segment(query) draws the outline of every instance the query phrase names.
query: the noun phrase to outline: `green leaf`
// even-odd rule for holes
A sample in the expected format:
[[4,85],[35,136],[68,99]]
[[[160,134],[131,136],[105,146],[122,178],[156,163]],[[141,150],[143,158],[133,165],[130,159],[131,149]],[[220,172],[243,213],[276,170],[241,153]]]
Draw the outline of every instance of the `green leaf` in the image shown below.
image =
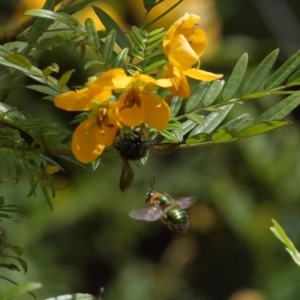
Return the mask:
[[15,271],[19,272],[20,270],[18,266],[12,263],[0,263],[0,267],[3,268],[5,268],[11,271]]
[[190,137],[184,142],[189,145],[193,144],[197,144],[202,143],[210,139],[210,135],[209,135],[205,133],[201,133],[201,134],[193,136],[194,137]]
[[27,264],[25,260],[19,257],[14,258],[19,262],[23,269],[25,273],[27,272],[28,268]]
[[18,219],[17,219],[14,217],[8,214],[0,213],[0,221],[1,219],[1,218],[5,218],[18,223],[19,222]]
[[169,132],[165,130],[162,133],[161,131],[161,135],[168,141],[172,142],[177,143],[179,142],[176,136],[170,132]]
[[130,49],[130,53],[132,57],[133,56],[141,60],[144,60],[144,57],[143,52],[142,54],[139,50],[135,49]]
[[197,124],[203,125],[204,123],[204,116],[193,113],[188,113],[190,114],[185,114],[185,117],[190,120],[196,123]]
[[58,73],[59,71],[59,67],[56,63],[52,63],[49,67],[48,65],[47,67],[43,69],[42,73],[44,77],[48,78],[51,73],[53,72]]
[[23,67],[20,66],[10,62],[5,59],[1,57],[0,58],[0,64],[5,66],[14,68],[15,69],[19,70],[24,74],[30,76],[32,76],[33,75],[31,70],[27,68]]
[[296,70],[300,63],[300,50],[297,52],[291,57],[267,80],[264,86],[265,89],[270,90],[281,85],[292,73]]
[[148,33],[149,37],[151,37],[161,33],[162,31],[165,35],[166,33],[166,32],[163,27],[161,28],[159,28],[154,30],[150,32],[149,31],[149,35]]
[[63,88],[69,80],[73,72],[75,72],[74,68],[73,70],[66,71],[59,79],[57,82],[57,85],[61,88]]
[[45,187],[45,186],[41,184],[41,189],[48,205],[51,210],[52,211],[53,211],[53,207],[51,197],[50,199],[49,193],[47,187]]
[[12,52],[7,48],[1,45],[0,46],[0,56],[4,56],[5,57],[10,54],[12,54]]
[[[9,300],[13,299],[17,296],[25,293],[28,292],[38,289],[42,287],[42,284],[37,282],[28,282],[30,283],[26,283],[19,285],[12,286],[8,288],[3,291],[3,289],[0,293],[0,299],[3,300]],[[30,294],[35,298],[32,293]],[[13,283],[15,282],[11,281],[9,281]]]
[[270,120],[272,121],[268,121],[253,125],[247,128],[240,131],[237,136],[239,138],[244,138],[253,136],[261,134],[289,124],[289,122],[281,120]]
[[212,135],[212,140],[215,141],[224,141],[229,140],[235,138],[235,131],[229,128],[222,128],[222,129],[216,132]]
[[90,60],[92,61],[87,61],[84,66],[84,69],[87,69],[91,67],[91,66],[98,65],[104,65],[105,63],[105,62],[97,60]]
[[216,80],[211,83],[202,101],[203,107],[207,107],[213,103],[216,99],[220,93],[222,89],[225,82],[224,80]]
[[247,94],[249,94],[255,91],[259,86],[265,78],[273,66],[275,62],[279,52],[279,49],[277,49],[272,52],[266,57],[264,59],[258,66],[244,85],[243,89],[242,90],[242,95]]
[[115,59],[113,63],[113,67],[116,68],[125,68],[125,61],[127,57],[129,50],[128,48],[124,48],[126,49],[122,49],[118,54]]
[[23,248],[19,247],[21,246],[14,245],[10,245],[10,247],[9,247],[13,252],[19,256],[21,256],[24,252]]
[[144,68],[144,72],[148,72],[154,69],[156,69],[165,64],[165,60],[161,60],[159,61],[154,61],[153,63],[149,64]]
[[95,2],[95,0],[81,0],[81,1],[76,3],[76,4],[70,6],[64,7],[63,12],[68,13],[66,14],[72,15],[78,11],[85,7],[89,4],[93,2]]
[[258,117],[255,121],[255,123],[260,123],[264,121],[272,120],[276,119],[277,120],[283,119],[286,116],[297,107],[300,103],[300,93],[294,93],[281,101],[277,104],[266,111]]
[[177,96],[173,96],[172,101],[171,99],[170,106],[171,114],[175,116],[176,116],[180,109],[182,102],[182,98],[181,98]]
[[89,35],[89,39],[92,44],[96,47],[96,49],[100,50],[100,43],[96,27],[94,21],[90,18],[89,18],[85,20],[85,26],[86,30]]
[[187,120],[181,124],[181,127],[183,134],[184,135],[193,129],[198,124],[190,120]]
[[170,121],[167,126],[166,129],[168,131],[181,130],[181,123],[175,120],[171,121]]
[[161,44],[165,36],[166,32],[162,30],[164,29],[162,28],[161,27],[161,32],[157,32],[157,34],[150,36],[150,34],[149,34],[146,46],[146,50],[149,51],[155,48],[156,47],[160,47]]
[[27,86],[27,88],[43,93],[48,95],[55,96],[62,92],[57,89],[57,90],[53,88],[48,87],[43,85],[31,85]]
[[200,103],[203,97],[206,92],[209,85],[209,82],[203,81],[201,81],[193,91],[191,95],[187,101],[186,102],[184,109],[186,113],[190,112],[196,108]]
[[277,220],[272,219],[273,227],[270,227],[270,229],[273,233],[286,247],[286,249],[289,253],[293,259],[295,263],[299,265],[300,267],[300,254],[296,248],[293,243],[286,234],[282,227],[275,221]]
[[240,116],[229,121],[220,127],[220,129],[227,127],[229,128],[233,128],[237,127],[241,124],[250,120],[251,120],[251,119],[249,114],[244,114]]
[[298,82],[300,83],[300,70],[297,70],[293,75],[289,77],[287,82],[289,83]]
[[197,126],[190,132],[189,137],[200,134],[201,133],[209,133],[213,131],[223,120],[226,116],[233,106],[233,104],[229,104],[219,108],[220,112],[213,112],[208,115],[207,116],[204,121],[204,125],[199,125]]
[[179,129],[177,129],[173,131],[172,132],[172,136],[173,134],[176,138],[177,140],[177,142],[181,142],[183,139],[183,132],[180,127]]
[[73,294],[63,295],[51,298],[47,298],[46,300],[96,300],[96,299],[93,295],[87,294],[83,294],[77,293],[79,294]]
[[48,19],[55,20],[60,19],[58,20],[64,19],[66,18],[67,14],[59,12],[55,12],[47,9],[30,9],[25,12],[24,15]]
[[241,57],[236,64],[233,70],[231,75],[225,85],[224,89],[222,93],[222,99],[226,101],[230,99],[236,92],[240,85],[242,81],[247,67],[248,61],[248,54],[246,53],[241,56]]
[[257,92],[241,96],[241,100],[245,100],[254,99],[261,98],[269,95],[271,93],[268,91],[261,91]]
[[114,29],[109,32],[105,41],[104,45],[103,54],[102,52],[103,59],[106,63],[110,63],[109,62],[112,56],[115,45],[117,32]]
[[144,51],[145,49],[145,44],[147,40],[144,34],[143,35],[144,31],[135,26],[132,26],[132,28],[130,32],[130,36],[135,45],[139,50]]
[[130,42],[126,35],[115,21],[106,13],[101,9],[99,7],[93,6],[92,7],[99,18],[105,27],[108,32],[109,32],[114,29],[116,30],[116,42],[120,47],[121,49],[126,48],[127,48],[131,49],[132,47]]
[[[47,28],[51,25],[52,21],[44,18],[37,18],[34,23],[31,27],[29,31],[28,38],[28,44],[31,45],[35,43],[42,35]],[[47,0],[44,6],[43,5],[43,9],[53,12],[56,4],[56,1],[54,0]]]
[[6,58],[6,60],[10,62],[19,66],[24,67],[30,69],[32,65],[28,59],[22,55],[20,54],[15,53],[8,55]]

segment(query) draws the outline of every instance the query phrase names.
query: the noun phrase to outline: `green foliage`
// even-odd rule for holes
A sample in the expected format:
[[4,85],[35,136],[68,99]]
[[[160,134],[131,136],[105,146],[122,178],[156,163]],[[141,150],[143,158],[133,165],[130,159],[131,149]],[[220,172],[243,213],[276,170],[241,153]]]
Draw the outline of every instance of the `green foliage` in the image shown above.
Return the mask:
[[[20,285],[16,285],[6,289],[6,290],[0,292],[0,296],[1,300],[8,300],[13,299],[18,296],[25,293],[28,293],[33,297],[31,298],[36,299],[35,295],[32,293],[30,292],[37,289],[38,289],[42,287],[41,283],[35,282],[28,282],[30,283],[25,283]],[[0,277],[1,279],[1,275]]]
[[[211,82],[200,82],[193,91],[189,99],[183,100],[175,95],[171,100],[170,105],[173,116],[167,129],[160,134],[164,137],[164,142],[180,143],[181,148],[195,147],[233,141],[267,132],[288,124],[283,118],[299,105],[299,97],[297,92],[288,89],[297,84],[298,72],[294,73],[300,63],[298,52],[273,73],[264,84],[264,89],[259,89],[272,67],[278,54],[278,48],[268,55],[255,70],[247,81],[243,85],[243,80],[247,67],[248,55],[244,54],[238,61],[233,69],[232,73],[227,80],[218,80]],[[130,32],[131,42],[117,24],[101,9],[94,7],[95,12],[106,28],[107,33],[103,42],[100,38],[94,23],[91,19],[87,19],[84,28],[66,12],[71,8],[65,7],[62,11],[56,12],[50,10],[53,6],[53,2],[49,1],[44,9],[37,9],[29,11],[25,14],[38,17],[30,31],[27,50],[36,48],[41,49],[47,44],[43,34],[51,26],[55,27],[59,24],[64,24],[75,38],[74,40],[65,39],[66,44],[73,43],[74,49],[79,47],[85,54],[85,46],[90,47],[98,57],[98,60],[87,61],[85,68],[104,65],[114,67],[125,67],[131,75],[137,70],[144,72],[154,71],[165,63],[165,58],[161,51],[161,44],[165,34],[164,30],[160,29],[150,32],[133,26]],[[65,153],[64,145],[60,143],[69,133],[63,132],[50,123],[45,123],[23,115],[21,120],[8,120],[5,113],[9,111],[2,110],[2,121],[10,127],[3,128],[1,133],[8,138],[1,141],[6,145],[14,141],[14,147],[8,151],[2,148],[1,154],[5,159],[8,170],[11,174],[12,166],[16,173],[11,178],[17,179],[28,176],[31,187],[29,195],[35,195],[36,186],[40,185],[49,205],[51,203],[47,188],[53,189],[49,176],[45,177],[44,167],[49,164],[57,165],[54,160],[48,158],[47,154]],[[0,50],[0,64],[15,70],[9,75],[14,79],[15,74],[28,76],[41,84],[27,87],[44,94],[44,99],[51,100],[62,91],[69,91],[67,84],[74,70],[67,71],[58,80],[51,76],[51,72],[56,72],[59,68],[50,66],[43,70],[33,65],[23,52],[13,52],[2,46]],[[289,95],[255,119],[246,112],[240,116],[221,124],[228,114],[235,106],[247,101],[278,93]],[[20,133],[25,133],[32,139],[31,143],[24,139]],[[115,49],[115,44],[119,45],[122,49],[118,54]],[[53,36],[52,40],[61,35],[60,30],[58,34]],[[280,86],[284,80],[288,80],[287,84]],[[56,42],[61,44],[64,40],[60,39]],[[128,64],[128,54],[131,59]],[[39,34],[36,32],[39,25]],[[241,90],[240,94],[236,93]]]
[[300,254],[296,248],[293,243],[286,234],[282,227],[275,221],[277,220],[272,219],[273,226],[271,227],[270,228],[270,229],[279,240],[286,246],[285,248],[289,254],[290,254],[294,261],[299,267],[300,265]]
[[[93,1],[88,0],[79,2],[69,1],[58,11],[53,11],[58,1],[48,0],[42,9],[33,9],[26,12],[27,16],[35,17],[35,22],[20,34],[21,40],[15,47],[10,41],[0,46],[0,65],[7,71],[1,78],[3,85],[0,92],[0,157],[2,169],[1,178],[2,183],[27,179],[29,184],[28,196],[36,196],[38,188],[44,196],[48,205],[52,210],[52,199],[55,195],[56,188],[53,182],[52,174],[63,170],[56,158],[64,158],[78,164],[73,158],[70,145],[72,133],[63,129],[52,120],[46,120],[42,117],[38,119],[19,109],[4,102],[19,87],[17,83],[25,77],[38,83],[27,85],[28,89],[41,93],[44,100],[52,102],[55,96],[73,89],[69,82],[74,70],[67,70],[57,78],[51,73],[59,73],[59,67],[54,62],[45,67],[38,66],[33,58],[36,52],[68,45],[73,50],[80,49],[82,59],[89,58],[84,64],[85,70],[94,66],[97,70],[96,76],[105,69],[122,68],[129,74],[133,74],[137,71],[144,74],[158,74],[167,61],[162,49],[162,42],[166,33],[163,27],[148,33],[143,23],[140,28],[133,26],[127,35],[117,23],[99,7],[93,7],[94,11],[105,27],[105,31],[97,31],[93,19],[86,19],[84,27],[71,15]],[[160,135],[162,142],[177,143],[180,149],[228,143],[263,134],[292,123],[285,119],[300,103],[299,87],[300,83],[300,50],[274,71],[273,69],[279,52],[278,48],[266,56],[253,72],[250,78],[246,78],[248,63],[248,53],[243,54],[237,62],[228,78],[211,82],[201,81],[196,85],[188,99],[183,99],[161,90],[157,93],[165,98],[170,97],[169,104],[172,115],[166,129],[162,132],[152,131],[153,136]],[[19,265],[26,273],[28,264],[20,257],[24,251],[20,247],[7,244],[0,235],[1,251],[1,258],[12,260],[19,264],[1,261],[0,267],[20,271]],[[266,103],[270,95],[278,95],[282,97],[258,116],[252,114],[243,103],[258,99]],[[272,232],[286,245],[288,252],[299,265],[299,253],[278,224],[273,220]],[[28,292],[40,287],[39,283],[30,283],[16,286],[0,294],[0,299],[9,299],[21,293]],[[11,214],[22,212],[22,208],[15,205],[5,205],[4,198],[0,196],[0,218],[18,222]],[[102,157],[91,163],[91,169],[95,170],[102,165],[102,158],[115,156],[114,147],[108,147]],[[81,294],[59,296],[51,299],[96,299],[92,296]],[[148,14],[159,3],[154,1],[143,1]],[[88,113],[84,112],[75,117],[71,124],[81,122],[86,119]],[[231,117],[230,113],[237,107],[245,109],[239,116]],[[86,49],[93,52],[95,57],[88,57]],[[183,1],[178,1],[166,13],[176,6]],[[14,283],[2,275],[1,278]],[[6,253],[10,250],[14,255]]]

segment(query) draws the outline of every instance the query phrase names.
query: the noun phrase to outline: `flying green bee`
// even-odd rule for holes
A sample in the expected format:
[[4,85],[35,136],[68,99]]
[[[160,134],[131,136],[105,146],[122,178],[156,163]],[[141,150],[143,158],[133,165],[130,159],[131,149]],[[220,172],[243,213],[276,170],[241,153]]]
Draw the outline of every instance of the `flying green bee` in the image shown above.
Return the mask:
[[187,215],[184,209],[189,207],[195,202],[195,198],[191,197],[182,198],[177,200],[173,199],[169,194],[162,192],[157,192],[153,191],[153,181],[146,196],[146,204],[150,207],[142,209],[130,211],[129,214],[130,217],[135,219],[149,221],[155,221],[161,219],[163,223],[167,225],[170,230],[174,229],[182,233],[186,233],[189,228],[189,220]]
[[161,154],[166,154],[174,151],[178,149],[179,144],[173,143],[164,143],[160,144],[148,143],[145,138],[145,134],[147,136],[146,129],[139,131],[132,131],[123,133],[119,132],[114,143],[114,147],[118,150],[123,160],[123,164],[121,176],[120,181],[120,187],[121,191],[125,191],[131,184],[134,177],[134,173],[130,165],[129,160],[137,161],[141,159],[147,155],[148,150]]

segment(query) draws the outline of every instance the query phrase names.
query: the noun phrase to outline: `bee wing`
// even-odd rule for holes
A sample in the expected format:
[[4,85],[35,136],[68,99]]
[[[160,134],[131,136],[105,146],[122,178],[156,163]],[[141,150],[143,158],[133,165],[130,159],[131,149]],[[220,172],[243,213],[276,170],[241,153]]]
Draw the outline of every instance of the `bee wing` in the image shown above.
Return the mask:
[[196,200],[194,197],[186,197],[184,198],[176,199],[177,204],[183,209],[187,208],[193,204]]
[[151,221],[155,221],[162,217],[163,216],[163,212],[159,206],[151,206],[153,207],[137,210],[133,210],[129,212],[129,216],[132,218],[140,220]]
[[124,192],[131,184],[134,178],[134,173],[132,169],[128,160],[124,158],[123,159],[123,163],[121,175],[120,180],[120,190]]
[[152,150],[154,152],[161,154],[168,154],[172,152],[177,150],[179,148],[180,144],[178,143],[163,143],[161,144],[147,144],[145,145],[147,149]]

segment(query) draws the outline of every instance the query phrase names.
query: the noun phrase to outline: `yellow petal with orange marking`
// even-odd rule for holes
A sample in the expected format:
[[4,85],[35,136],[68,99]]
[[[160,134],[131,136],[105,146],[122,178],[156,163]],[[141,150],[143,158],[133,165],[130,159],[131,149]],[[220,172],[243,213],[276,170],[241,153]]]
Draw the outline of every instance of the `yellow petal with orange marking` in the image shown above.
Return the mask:
[[100,135],[100,129],[97,127],[95,118],[90,118],[81,123],[76,129],[73,135],[72,144],[72,151],[75,156],[77,160],[83,163],[89,163],[96,159],[103,151],[105,147],[105,145],[100,144],[97,137]]

